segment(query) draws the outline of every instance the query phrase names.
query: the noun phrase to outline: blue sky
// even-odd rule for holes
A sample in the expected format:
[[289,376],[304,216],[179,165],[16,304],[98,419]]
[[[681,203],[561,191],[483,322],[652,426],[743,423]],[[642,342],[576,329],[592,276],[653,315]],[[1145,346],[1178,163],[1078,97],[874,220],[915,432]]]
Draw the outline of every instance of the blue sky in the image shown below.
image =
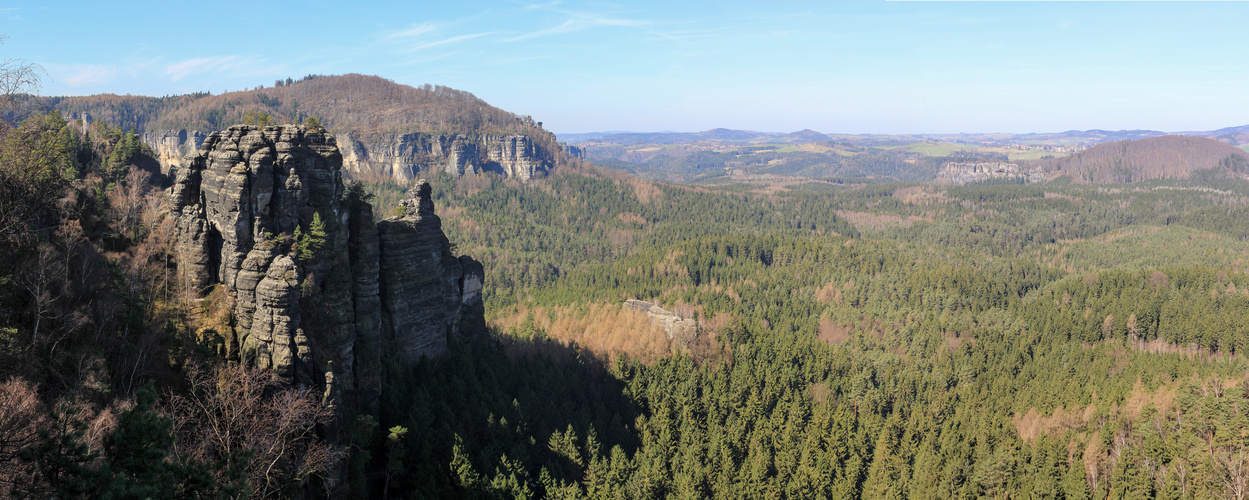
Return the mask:
[[27,2],[0,4],[0,33],[9,37],[0,48],[4,56],[39,63],[49,72],[41,93],[48,95],[111,93],[153,95],[246,89],[291,76],[349,73],[375,74],[409,85],[434,83],[468,91],[505,110],[531,115],[555,132],[701,130],[717,127],[771,131],[810,129],[831,133],[1039,132],[1097,128],[1109,129],[1206,130],[1249,123],[1249,2],[991,2],[784,1],[720,2],[635,1],[625,4],[590,2],[230,2]]

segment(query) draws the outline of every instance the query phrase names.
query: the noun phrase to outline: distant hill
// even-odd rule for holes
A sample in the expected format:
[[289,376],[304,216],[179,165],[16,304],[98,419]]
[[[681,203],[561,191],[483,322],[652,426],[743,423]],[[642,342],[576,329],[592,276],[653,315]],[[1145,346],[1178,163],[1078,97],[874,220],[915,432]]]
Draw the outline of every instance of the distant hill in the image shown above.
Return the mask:
[[1040,133],[1020,134],[1011,136],[1013,140],[1022,142],[1041,141],[1059,141],[1067,143],[1090,144],[1118,141],[1136,140],[1166,135],[1166,132],[1151,130],[1128,130],[1110,131],[1098,129],[1093,129],[1082,131],[1076,130],[1054,133]]
[[1241,125],[1243,126],[1226,127],[1211,131],[1181,132],[1179,134],[1205,137],[1221,141],[1235,146],[1249,144],[1249,125]]
[[809,142],[832,141],[833,139],[828,135],[809,129],[804,129],[800,131],[784,135],[785,138],[793,142]]
[[1076,182],[1103,183],[1132,182],[1151,179],[1170,178],[1185,178],[1195,171],[1214,168],[1225,168],[1238,173],[1249,173],[1249,154],[1241,149],[1213,139],[1181,135],[1166,135],[1130,141],[1119,141],[1099,144],[1079,153],[1067,157],[1029,162],[1029,167],[1040,168],[1050,177],[1068,175]]
[[622,132],[616,133],[608,132],[561,134],[561,140],[572,143],[597,142],[627,145],[642,144],[680,144],[704,141],[714,141],[726,143],[741,144],[753,142],[786,143],[804,143],[833,140],[830,136],[808,129],[790,133],[763,132],[718,128],[700,132]]
[[562,143],[574,144],[587,141],[599,139],[605,136],[616,134],[621,134],[632,133],[627,131],[604,131],[600,132],[578,133],[558,133],[557,136],[558,140]]
[[307,116],[317,117],[326,128],[366,133],[527,134],[554,135],[543,130],[531,117],[517,115],[492,106],[470,93],[442,86],[428,85],[413,87],[375,76],[348,74],[332,76],[312,75],[285,85],[215,95],[204,93],[162,97],[104,95],[44,98],[48,107],[59,109],[63,114],[88,113],[95,118],[139,132],[157,130],[218,130],[241,121],[248,111],[256,110],[271,113],[280,122],[293,122]]
[[272,123],[293,123],[312,116],[336,136],[344,152],[346,168],[354,174],[408,179],[427,168],[503,170],[514,176],[521,167],[523,178],[560,162],[564,153],[554,134],[543,129],[541,122],[496,108],[468,92],[427,84],[417,88],[375,76],[349,74],[334,76],[311,75],[297,81],[289,80],[278,85],[216,95],[207,92],[161,97],[102,95],[75,97],[45,97],[43,106],[60,110],[67,118],[88,118],[135,131],[159,153],[163,167],[178,165],[178,157],[196,149],[207,133],[241,123],[249,112],[263,112],[273,116]]

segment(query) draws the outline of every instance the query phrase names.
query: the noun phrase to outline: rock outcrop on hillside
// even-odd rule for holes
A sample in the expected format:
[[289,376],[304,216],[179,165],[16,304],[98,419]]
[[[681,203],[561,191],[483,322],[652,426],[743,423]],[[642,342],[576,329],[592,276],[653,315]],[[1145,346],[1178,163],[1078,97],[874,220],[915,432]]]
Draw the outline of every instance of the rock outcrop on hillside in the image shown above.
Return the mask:
[[171,215],[176,218],[178,264],[191,293],[202,293],[219,284],[231,298],[232,322],[221,332],[228,356],[274,370],[275,377],[288,383],[326,388],[327,392],[369,405],[380,392],[382,356],[409,361],[446,352],[448,335],[458,335],[465,320],[480,325],[482,266],[468,257],[454,257],[434,209],[428,184],[421,180],[411,194],[408,215],[373,224],[372,207],[357,193],[344,192],[341,155],[333,136],[292,125],[262,128],[239,126],[206,136],[198,153],[187,158],[170,191]]
[[344,168],[356,177],[391,178],[401,181],[409,181],[420,176],[423,172],[442,171],[458,176],[491,172],[526,181],[546,174],[551,167],[529,137],[522,135],[498,136],[484,136],[478,141],[462,135],[435,135],[412,133],[393,135],[382,135],[370,138],[354,139],[345,133],[335,137],[344,147]]
[[155,157],[160,164],[162,173],[169,175],[184,166],[184,162],[197,152],[209,134],[201,131],[177,130],[179,131],[160,131],[146,132],[140,135],[140,140],[151,148]]
[[1021,182],[1038,182],[1046,180],[1043,171],[1037,168],[1031,168],[1012,163],[997,162],[983,163],[965,163],[951,162],[941,166],[937,175],[938,180],[944,180],[957,185],[979,182],[994,181]]
[[[338,134],[334,137],[342,152],[344,169],[348,176],[359,178],[387,178],[408,183],[424,174],[441,171],[457,176],[490,172],[526,181],[546,174],[551,166],[528,136],[521,135],[499,136],[485,136],[477,141],[463,135],[436,135],[417,133],[403,134],[385,134],[357,139],[348,134]],[[208,134],[198,131],[179,130],[175,131],[162,130],[142,133],[141,140],[152,148],[163,172],[168,174],[183,166],[202,145]]]
[[249,113],[266,113],[276,121],[291,122],[313,117],[336,134],[348,175],[411,181],[427,172],[452,171],[455,175],[486,171],[526,180],[540,175],[560,162],[564,152],[554,135],[532,118],[501,110],[466,92],[436,85],[410,86],[374,76],[350,74],[346,75],[313,75],[282,85],[214,95],[206,92],[160,97],[102,95],[46,98],[46,105],[71,118],[81,118],[84,127],[94,120],[136,131],[156,153],[166,174],[183,163],[186,156],[194,153],[209,133],[231,123],[243,123]]
[[650,302],[634,299],[630,299],[625,302],[624,307],[641,313],[645,313],[651,321],[663,327],[669,339],[674,340],[687,344],[698,335],[698,323],[696,319],[690,318],[683,318],[675,313]]

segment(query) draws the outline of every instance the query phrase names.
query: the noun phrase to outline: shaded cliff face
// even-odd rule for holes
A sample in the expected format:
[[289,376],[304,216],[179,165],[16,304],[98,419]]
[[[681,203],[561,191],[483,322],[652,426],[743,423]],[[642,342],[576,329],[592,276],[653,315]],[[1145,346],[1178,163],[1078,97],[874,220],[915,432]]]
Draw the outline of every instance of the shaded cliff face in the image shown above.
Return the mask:
[[447,335],[458,334],[466,314],[475,324],[482,313],[480,302],[481,266],[468,257],[453,257],[429,196],[429,186],[422,181],[406,204],[412,207],[408,216],[373,224],[372,208],[356,194],[343,192],[342,157],[332,136],[297,126],[265,127],[240,126],[206,136],[199,151],[185,160],[170,191],[172,216],[176,218],[178,263],[189,293],[203,293],[215,285],[223,286],[232,299],[232,322],[224,333],[229,356],[273,370],[274,376],[289,383],[320,387],[367,404],[380,394],[382,356],[411,361],[446,352]]

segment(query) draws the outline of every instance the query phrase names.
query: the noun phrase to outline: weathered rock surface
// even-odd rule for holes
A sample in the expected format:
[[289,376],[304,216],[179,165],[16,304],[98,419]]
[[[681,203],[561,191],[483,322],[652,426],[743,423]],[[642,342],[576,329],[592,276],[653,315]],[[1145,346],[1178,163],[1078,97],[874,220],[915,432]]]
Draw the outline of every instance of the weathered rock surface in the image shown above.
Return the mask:
[[[426,172],[444,171],[459,176],[490,172],[526,180],[545,175],[551,167],[548,157],[525,135],[494,136],[488,135],[475,139],[462,135],[438,135],[418,133],[402,134],[380,134],[364,138],[354,138],[348,134],[339,134],[333,137],[341,149],[342,163],[347,175],[358,178],[391,178],[399,181],[410,182]],[[174,130],[145,131],[140,139],[152,148],[164,174],[171,174],[186,166],[210,135],[200,131]]]
[[960,163],[953,162],[944,164],[940,169],[937,176],[939,180],[943,179],[953,184],[960,185],[969,183],[991,181],[995,180],[1025,182],[1040,182],[1045,180],[1045,174],[1041,169],[1025,167],[1017,164],[1000,162],[982,163]]
[[428,183],[421,179],[415,190],[417,196],[403,202],[408,214],[403,217],[393,217],[378,223],[377,228],[381,256],[380,273],[384,278],[379,289],[383,308],[383,320],[392,346],[409,356],[436,355],[446,350],[447,337],[458,331],[460,307],[464,299],[459,286],[463,275],[463,265],[449,252],[449,243],[441,230],[441,221],[435,213]]
[[354,176],[377,176],[405,181],[418,177],[421,172],[441,170],[456,176],[492,172],[525,180],[545,175],[551,166],[529,137],[522,135],[497,136],[487,135],[475,140],[463,135],[436,135],[413,133],[409,134],[384,135],[363,139],[355,139],[343,133],[336,137],[339,143],[344,145],[344,167]]
[[[358,194],[345,193],[341,177],[342,157],[332,136],[291,125],[262,128],[240,126],[207,136],[197,154],[187,157],[170,191],[171,215],[176,218],[178,263],[190,290],[202,294],[214,285],[224,286],[233,299],[233,325],[226,345],[239,347],[230,355],[273,371],[275,377],[291,384],[323,387],[328,395],[340,395],[367,404],[380,394],[382,353],[391,353],[409,361],[446,352],[448,335],[459,334],[465,321],[480,325],[482,267],[470,258],[453,256],[434,209],[428,184],[421,180],[407,202],[408,215],[373,224],[372,209]],[[325,227],[319,249],[295,236],[298,232],[308,239],[316,220]]]
[[672,312],[650,302],[633,299],[628,299],[623,307],[647,314],[651,321],[663,327],[669,339],[677,340],[686,343],[698,336],[698,323],[696,319],[690,318],[683,318]]
[[208,132],[180,130],[174,131],[164,131],[144,132],[140,137],[141,141],[151,147],[155,156],[161,167],[161,172],[167,175],[172,175],[178,169],[183,168],[186,161],[196,153],[208,136]]

